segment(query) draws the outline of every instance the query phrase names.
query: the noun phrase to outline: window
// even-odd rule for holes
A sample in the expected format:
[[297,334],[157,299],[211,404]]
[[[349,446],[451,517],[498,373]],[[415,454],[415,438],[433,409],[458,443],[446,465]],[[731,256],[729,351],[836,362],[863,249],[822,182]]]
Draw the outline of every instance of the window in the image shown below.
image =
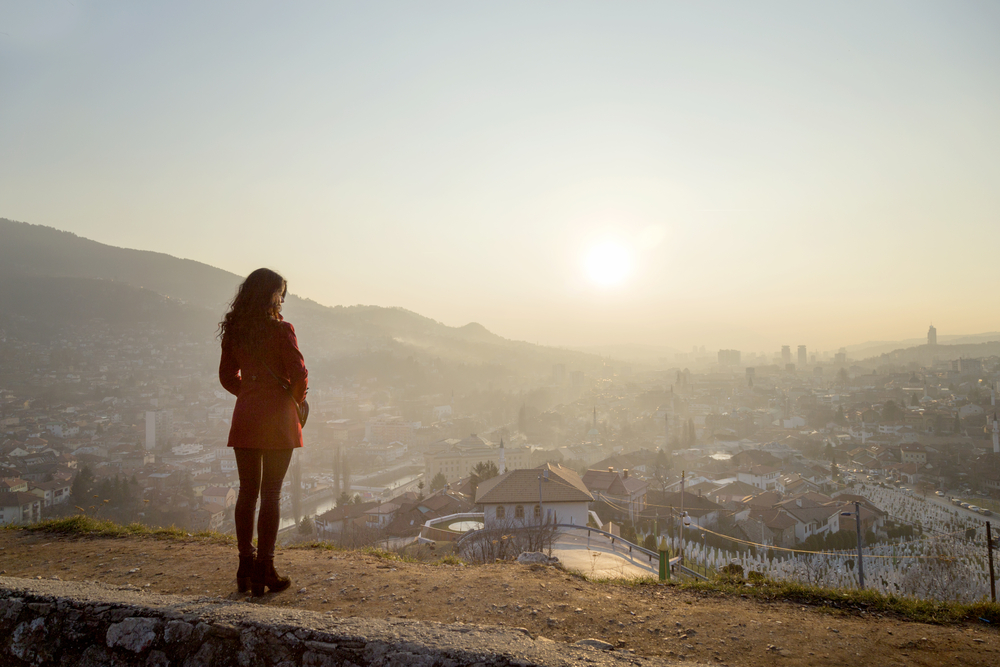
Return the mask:
[[505,508],[502,506],[497,506],[495,511],[496,519],[501,520],[505,519]]
[[521,505],[517,505],[515,508],[515,514],[514,518],[519,520],[523,520],[525,518],[524,507]]
[[540,521],[542,517],[542,509],[540,505],[536,505],[534,508],[534,518],[536,521]]

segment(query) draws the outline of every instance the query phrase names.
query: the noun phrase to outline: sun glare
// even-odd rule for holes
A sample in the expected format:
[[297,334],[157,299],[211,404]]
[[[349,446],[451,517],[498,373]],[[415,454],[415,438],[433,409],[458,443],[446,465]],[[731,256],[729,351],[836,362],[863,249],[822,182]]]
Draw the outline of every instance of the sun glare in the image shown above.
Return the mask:
[[627,278],[631,270],[631,258],[626,248],[616,243],[606,242],[592,247],[587,253],[584,260],[585,270],[590,280],[595,284],[602,287],[612,287],[622,284]]

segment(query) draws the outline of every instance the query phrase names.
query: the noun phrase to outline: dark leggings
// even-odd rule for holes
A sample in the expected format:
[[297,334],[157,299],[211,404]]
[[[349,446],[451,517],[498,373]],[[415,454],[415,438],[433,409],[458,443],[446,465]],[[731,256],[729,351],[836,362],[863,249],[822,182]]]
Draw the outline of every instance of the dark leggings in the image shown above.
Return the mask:
[[257,557],[261,560],[273,560],[274,552],[280,517],[280,490],[292,455],[293,449],[276,449],[272,450],[235,448],[240,487],[234,517],[240,557],[254,556],[254,548],[252,543],[254,524],[254,513],[259,496],[260,508],[257,524]]

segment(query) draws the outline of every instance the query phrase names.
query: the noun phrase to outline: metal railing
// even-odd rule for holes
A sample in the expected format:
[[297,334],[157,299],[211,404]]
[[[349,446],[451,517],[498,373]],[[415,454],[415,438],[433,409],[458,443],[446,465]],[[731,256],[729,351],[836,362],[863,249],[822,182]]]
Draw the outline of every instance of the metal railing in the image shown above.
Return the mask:
[[[595,533],[610,538],[613,548],[618,541],[627,549],[630,555],[636,552],[647,556],[650,564],[659,562],[659,554],[604,530],[596,528],[574,524],[554,524],[544,523],[536,525],[525,525],[512,528],[512,530],[529,530],[541,527],[549,527],[581,531],[586,531],[588,539]],[[709,578],[680,564],[681,557],[677,556],[670,559],[670,565],[671,569],[692,577],[707,581]],[[460,548],[465,541],[478,534],[486,532],[488,528],[467,532],[454,542],[456,549]]]

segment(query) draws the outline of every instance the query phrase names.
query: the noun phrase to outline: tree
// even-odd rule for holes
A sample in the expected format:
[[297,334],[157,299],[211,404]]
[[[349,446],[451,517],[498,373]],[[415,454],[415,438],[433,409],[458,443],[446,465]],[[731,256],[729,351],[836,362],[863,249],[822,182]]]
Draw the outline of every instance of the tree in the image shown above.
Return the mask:
[[315,532],[315,524],[312,518],[307,515],[298,523],[298,531],[300,535],[307,536],[313,535]]
[[842,406],[839,406],[837,412],[835,416],[835,423],[842,426],[846,424],[847,420]]
[[470,479],[470,483],[474,496],[479,484],[482,482],[495,477],[499,475],[499,471],[497,465],[492,461],[486,461],[484,462],[478,462],[473,468]]
[[890,400],[883,406],[881,416],[884,421],[891,422],[899,421],[903,415],[903,411],[894,401]]
[[655,459],[655,468],[658,475],[664,474],[671,466],[671,462],[665,451],[663,449],[659,449]]
[[425,487],[423,480],[419,481],[417,486],[418,490],[418,499],[423,499],[424,495],[423,491]]
[[432,479],[430,485],[432,491],[437,491],[445,487],[448,483],[447,479],[442,472],[438,472]]
[[82,506],[90,499],[94,478],[89,466],[84,465],[73,481],[71,489],[71,498],[73,503],[78,506]]

